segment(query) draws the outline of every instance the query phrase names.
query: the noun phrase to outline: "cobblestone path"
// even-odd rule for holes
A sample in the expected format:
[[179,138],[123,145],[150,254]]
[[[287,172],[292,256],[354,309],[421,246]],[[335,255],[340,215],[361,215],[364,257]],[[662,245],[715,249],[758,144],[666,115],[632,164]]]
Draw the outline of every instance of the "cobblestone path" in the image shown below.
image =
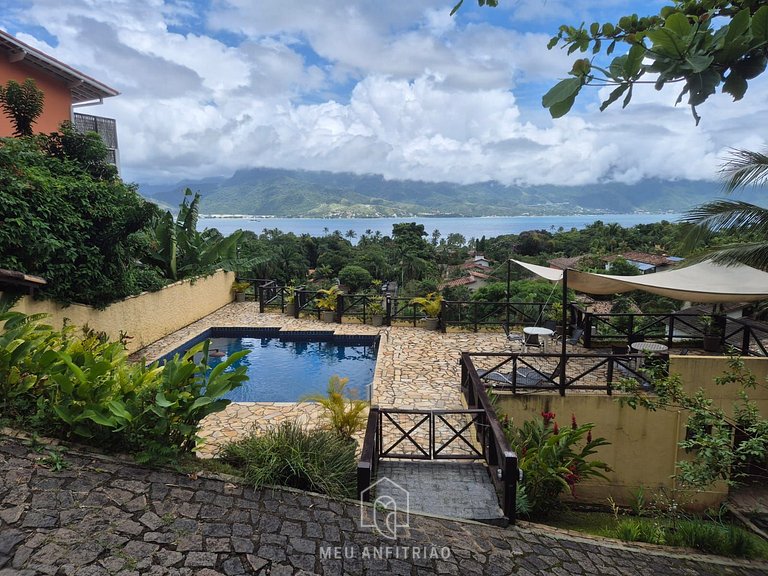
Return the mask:
[[206,576],[251,574],[292,575],[381,574],[528,575],[532,574],[579,575],[763,575],[768,573],[768,563],[751,563],[625,547],[617,543],[564,536],[524,526],[506,529],[411,514],[409,527],[400,526],[396,540],[384,539],[369,528],[360,528],[360,507],[355,503],[280,490],[254,490],[227,482],[141,468],[126,462],[71,450],[62,455],[67,468],[57,471],[44,466],[45,451],[40,454],[17,440],[0,436],[0,576],[62,575],[87,576],[190,575]]

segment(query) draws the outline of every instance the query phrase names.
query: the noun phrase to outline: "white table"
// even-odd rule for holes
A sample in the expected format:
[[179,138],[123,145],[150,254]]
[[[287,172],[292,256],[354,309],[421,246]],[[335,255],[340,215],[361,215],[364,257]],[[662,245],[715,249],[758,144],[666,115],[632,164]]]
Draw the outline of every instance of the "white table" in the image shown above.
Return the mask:
[[[654,342],[648,342],[643,341],[630,344],[631,349],[638,352],[647,353],[663,353],[668,351],[668,346],[666,345]],[[643,366],[645,358],[641,358],[638,366]]]
[[642,341],[640,342],[635,342],[630,345],[631,348],[639,352],[654,352],[652,353],[667,352],[668,350],[668,346],[660,343],[652,342],[646,342]]
[[546,353],[546,340],[551,337],[554,333],[554,331],[548,328],[534,326],[530,327],[524,327],[523,330],[524,334],[529,335],[534,335],[538,337],[544,337],[544,339],[540,340],[542,344],[542,351]]

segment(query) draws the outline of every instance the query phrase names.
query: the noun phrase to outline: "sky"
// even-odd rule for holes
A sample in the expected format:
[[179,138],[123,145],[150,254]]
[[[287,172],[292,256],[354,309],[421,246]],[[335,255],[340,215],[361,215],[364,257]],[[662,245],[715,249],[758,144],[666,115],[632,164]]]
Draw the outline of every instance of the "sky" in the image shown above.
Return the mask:
[[744,100],[734,103],[728,95],[717,94],[697,109],[703,118],[697,128],[687,105],[674,105],[678,93],[673,87],[657,92],[650,85],[637,91],[628,109],[617,103],[601,113],[598,108],[606,89],[587,88],[566,117],[552,121],[540,98],[570,70],[574,58],[559,48],[547,50],[547,43],[562,24],[616,21],[622,14],[653,14],[666,2],[617,0],[501,0],[499,8],[478,8],[476,0],[468,0],[454,17],[449,16],[454,0],[111,0],[3,0],[0,28],[121,92],[118,96],[78,111],[117,119],[122,176],[127,181],[156,184],[231,175],[240,168],[264,167],[382,174],[385,178],[468,183],[493,180],[512,185],[582,185],[611,182],[635,183],[644,178],[714,180],[729,148],[763,149],[766,145],[765,119],[768,112],[768,73],[752,82]]

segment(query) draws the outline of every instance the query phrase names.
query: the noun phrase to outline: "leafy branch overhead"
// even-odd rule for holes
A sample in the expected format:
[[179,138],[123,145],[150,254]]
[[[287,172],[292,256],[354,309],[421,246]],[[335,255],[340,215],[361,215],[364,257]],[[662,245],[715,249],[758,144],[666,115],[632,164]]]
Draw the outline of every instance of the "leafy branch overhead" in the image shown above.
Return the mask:
[[[748,81],[764,73],[768,60],[768,3],[763,0],[719,1],[700,0],[696,1],[678,1],[661,9],[659,15],[647,17],[623,16],[617,24],[593,22],[589,27],[562,25],[557,35],[550,40],[548,47],[552,48],[559,44],[571,54],[591,52],[593,58],[581,58],[574,63],[569,78],[558,83],[543,98],[542,102],[554,118],[567,114],[583,86],[616,86],[601,105],[601,110],[623,97],[622,105],[627,106],[631,99],[633,86],[640,82],[652,82],[658,91],[670,83],[682,83],[676,104],[687,98],[697,124],[700,119],[695,109],[719,89],[739,101],[748,90]],[[613,58],[608,65],[600,66],[593,60],[599,55],[609,56],[621,45],[629,46],[626,52]]]
[[[677,0],[654,15],[640,17],[636,14],[622,16],[617,23],[582,23],[579,27],[563,24],[547,46],[550,50],[559,44],[569,55],[577,52],[591,55],[575,61],[567,79],[561,80],[543,96],[542,103],[554,118],[568,114],[583,86],[615,86],[601,105],[601,111],[621,98],[625,108],[631,100],[635,83],[652,83],[658,91],[671,83],[682,83],[676,104],[686,98],[698,125],[700,118],[695,109],[719,89],[739,101],[748,90],[748,82],[764,72],[768,61],[768,0]],[[480,6],[497,7],[498,1],[478,0]],[[608,62],[599,62],[597,58],[612,56],[616,50],[620,53]],[[453,7],[452,15],[461,7],[463,0]]]

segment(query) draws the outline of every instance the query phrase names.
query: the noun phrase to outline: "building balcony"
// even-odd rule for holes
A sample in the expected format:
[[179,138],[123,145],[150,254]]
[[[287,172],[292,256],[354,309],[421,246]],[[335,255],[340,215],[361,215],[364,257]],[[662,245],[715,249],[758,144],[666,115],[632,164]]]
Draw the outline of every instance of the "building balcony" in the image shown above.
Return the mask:
[[96,132],[101,138],[108,150],[108,161],[119,168],[119,151],[115,119],[84,114],[78,113],[73,113],[73,124],[76,130],[81,133],[92,132]]

